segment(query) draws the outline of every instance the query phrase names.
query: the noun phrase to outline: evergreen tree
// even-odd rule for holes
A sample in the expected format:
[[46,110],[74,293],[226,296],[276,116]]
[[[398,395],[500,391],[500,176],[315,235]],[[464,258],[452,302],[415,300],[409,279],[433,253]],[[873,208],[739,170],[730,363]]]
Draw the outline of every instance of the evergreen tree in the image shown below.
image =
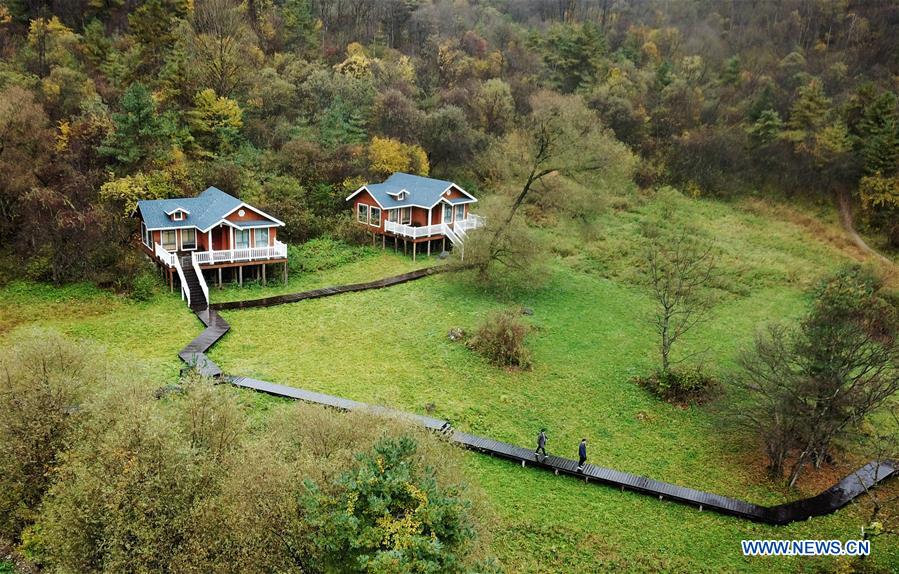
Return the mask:
[[285,0],[281,10],[281,14],[284,30],[284,38],[286,46],[300,52],[308,51],[317,46],[317,24],[313,17],[311,4],[309,0]]
[[339,478],[336,485],[338,492],[336,496],[329,496],[310,484],[311,493],[306,502],[316,527],[311,529],[321,557],[330,567],[324,571],[355,572],[464,572],[465,568],[463,561],[475,532],[466,514],[467,504],[460,496],[461,490],[456,486],[441,486],[432,469],[422,465],[415,440],[407,436],[384,439],[375,445],[373,451],[357,456],[357,467]]
[[821,83],[815,80],[799,88],[797,97],[792,106],[788,126],[796,133],[800,140],[808,135],[815,132],[826,124],[828,118],[831,102],[824,93]]
[[324,113],[319,122],[319,140],[323,147],[331,148],[346,144],[360,144],[365,142],[367,137],[364,119],[358,111],[350,110],[341,98],[337,97]]
[[858,126],[859,131],[860,153],[866,174],[879,173],[883,175],[891,175],[896,172],[899,159],[899,117],[897,117],[897,96],[891,92],[886,92],[878,97],[866,107]]
[[148,0],[140,3],[138,8],[131,13],[128,17],[129,28],[138,41],[141,51],[141,58],[143,65],[148,67],[148,71],[155,71],[160,67],[168,50],[174,43],[175,39],[176,21],[187,17],[189,8],[188,0]]
[[757,144],[766,144],[775,141],[780,137],[784,124],[776,110],[768,109],[761,112],[756,120],[747,130],[753,140]]
[[147,88],[141,82],[135,82],[124,92],[120,103],[122,111],[113,115],[114,130],[103,142],[99,149],[100,154],[112,157],[127,171],[146,163],[164,160],[175,142],[175,123],[167,114],[158,114],[156,104]]

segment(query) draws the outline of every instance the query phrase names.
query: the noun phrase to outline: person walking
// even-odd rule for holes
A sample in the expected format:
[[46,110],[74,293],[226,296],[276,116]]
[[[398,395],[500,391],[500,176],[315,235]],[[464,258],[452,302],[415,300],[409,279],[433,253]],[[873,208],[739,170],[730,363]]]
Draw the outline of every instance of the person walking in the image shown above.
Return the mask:
[[582,472],[584,468],[585,463],[587,459],[587,438],[582,438],[578,449],[579,459],[579,463],[577,468],[577,472]]
[[542,454],[545,459],[546,455],[545,445],[547,439],[545,431],[545,428],[541,428],[541,429],[537,437],[537,448],[535,451],[535,460],[539,460],[538,454],[542,451]]

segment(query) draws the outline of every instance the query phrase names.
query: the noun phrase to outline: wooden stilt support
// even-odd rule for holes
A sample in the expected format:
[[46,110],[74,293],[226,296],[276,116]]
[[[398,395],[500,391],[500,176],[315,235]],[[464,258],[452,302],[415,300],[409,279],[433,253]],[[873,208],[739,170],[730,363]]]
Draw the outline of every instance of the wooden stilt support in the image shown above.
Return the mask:
[[417,260],[416,259],[417,251],[417,245],[419,245],[415,242],[413,242],[413,261]]
[[382,240],[382,250],[385,250],[386,246],[386,239],[385,235],[381,234]]
[[427,256],[430,257],[431,251],[431,242],[430,238],[427,242]]
[[446,251],[446,237],[443,237],[442,240],[442,247],[441,251],[442,253]]
[[243,266],[239,266],[238,268],[239,272],[238,274],[239,280],[239,286],[242,287],[243,281]]
[[222,269],[220,266],[217,271],[218,271],[218,286],[220,290],[222,287]]
[[262,283],[264,287],[266,284],[266,263],[265,265],[263,262],[261,272],[262,270]]
[[283,265],[283,275],[284,283],[287,284],[288,280],[288,264],[286,261]]
[[524,468],[526,465],[524,460],[521,461],[521,466]]

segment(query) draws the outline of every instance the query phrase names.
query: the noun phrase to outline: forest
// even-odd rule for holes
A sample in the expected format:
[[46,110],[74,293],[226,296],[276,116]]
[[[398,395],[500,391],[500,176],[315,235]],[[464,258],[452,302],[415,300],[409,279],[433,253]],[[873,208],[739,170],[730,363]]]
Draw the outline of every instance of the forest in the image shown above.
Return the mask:
[[[430,174],[499,196],[521,184],[518,172],[528,167],[529,139],[542,115],[565,108],[555,124],[588,121],[606,134],[589,152],[644,189],[670,183],[695,196],[730,197],[745,194],[830,201],[841,195],[858,207],[862,222],[886,249],[899,245],[899,177],[895,33],[899,9],[890,1],[839,2],[585,1],[436,2],[404,0],[375,1],[97,1],[37,2],[13,0],[0,4],[0,160],[4,182],[0,196],[0,238],[3,274],[61,283],[84,279],[126,291],[141,269],[128,247],[136,228],[129,218],[139,199],[195,194],[210,184],[283,214],[291,242],[326,235],[352,237],[341,200],[358,185],[396,171]],[[565,186],[565,205],[552,206],[589,222],[593,203],[584,188],[590,161],[581,157],[578,177],[543,182],[542,188]],[[524,202],[553,204],[545,192]]]
[[[227,371],[454,421],[454,427],[526,445],[547,426],[552,454],[590,435],[591,463],[772,506],[816,494],[865,462],[899,459],[899,300],[895,267],[899,249],[899,2],[884,0],[0,0],[0,413],[0,495],[0,572],[634,572],[751,571],[892,572],[899,563],[899,485],[866,492],[847,510],[780,530],[547,475],[536,477],[376,414],[342,413],[247,394],[181,370],[176,353],[200,327],[140,250],[138,201],[194,196],[212,185],[284,221],[277,238],[288,244],[290,278],[219,287],[212,296],[218,303],[368,281],[434,264],[449,272],[392,290],[226,314],[233,330],[209,355]],[[464,257],[414,259],[384,245],[356,223],[346,196],[397,171],[453,181],[475,195],[487,225],[466,240]],[[740,538],[873,539],[873,559],[769,562],[738,555]]]

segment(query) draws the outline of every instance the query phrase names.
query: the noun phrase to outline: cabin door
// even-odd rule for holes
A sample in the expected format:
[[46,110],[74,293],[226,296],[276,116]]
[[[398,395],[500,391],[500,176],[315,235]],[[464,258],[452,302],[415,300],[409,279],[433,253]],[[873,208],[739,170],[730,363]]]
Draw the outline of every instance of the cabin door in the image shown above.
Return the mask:
[[229,228],[222,225],[220,225],[212,230],[212,250],[229,250]]

